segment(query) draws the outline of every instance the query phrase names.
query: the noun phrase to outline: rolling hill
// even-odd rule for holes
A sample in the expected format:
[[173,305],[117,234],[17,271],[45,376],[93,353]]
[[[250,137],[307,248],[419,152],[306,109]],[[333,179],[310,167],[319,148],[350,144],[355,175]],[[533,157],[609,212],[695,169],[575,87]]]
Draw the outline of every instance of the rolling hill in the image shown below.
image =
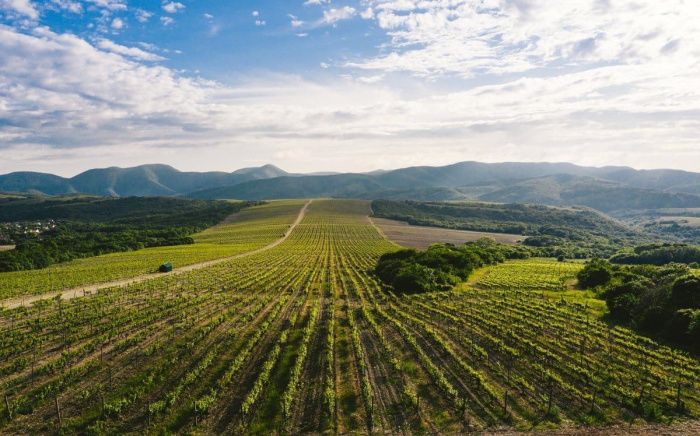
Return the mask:
[[78,193],[107,196],[184,196],[201,199],[237,198],[245,200],[322,197],[435,201],[474,200],[507,203],[534,203],[550,205],[582,205],[608,212],[615,210],[700,207],[700,173],[672,170],[638,170],[626,167],[587,167],[566,163],[495,163],[461,162],[452,165],[437,167],[424,166],[365,173],[332,173],[292,174],[271,165],[243,169],[233,172],[181,172],[169,166],[157,164],[126,168],[93,169],[71,178],[64,178],[48,174],[23,172],[0,176],[0,191],[37,193],[51,195]]
[[700,190],[700,174],[661,170],[657,172],[619,169],[615,167],[605,168],[589,168],[566,164],[488,164],[466,162],[445,167],[414,167],[377,174],[342,174],[338,175],[285,177],[251,181],[236,185],[199,191],[190,194],[192,198],[209,199],[227,198],[252,199],[323,197],[434,201],[450,201],[473,200],[503,203],[530,203],[561,206],[568,205],[586,206],[607,212],[624,209],[640,209],[700,207],[700,195],[693,193]]
[[240,169],[231,173],[221,172],[181,172],[167,165],[153,164],[127,168],[114,167],[88,170],[71,178],[64,178],[49,174],[26,172],[18,172],[0,176],[0,191],[11,192],[28,192],[49,195],[58,195],[80,193],[104,196],[175,196],[198,190],[221,186],[230,186],[252,180],[290,175],[288,173],[272,165],[266,165],[261,167]]

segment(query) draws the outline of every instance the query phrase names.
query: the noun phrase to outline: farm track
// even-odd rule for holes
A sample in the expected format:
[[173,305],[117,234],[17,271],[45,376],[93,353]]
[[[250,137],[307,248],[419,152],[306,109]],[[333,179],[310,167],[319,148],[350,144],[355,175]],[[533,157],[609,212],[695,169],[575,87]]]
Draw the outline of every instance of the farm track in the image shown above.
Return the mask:
[[[37,301],[55,298],[59,297],[63,300],[69,300],[74,298],[83,297],[94,292],[104,289],[116,287],[123,287],[162,277],[164,273],[151,273],[125,279],[91,285],[82,286],[70,289],[49,293],[14,298],[0,301],[0,308],[11,309],[24,306],[28,306]],[[237,259],[261,253],[276,247],[287,239],[291,234],[294,229],[303,219],[309,206],[313,200],[308,200],[301,209],[296,219],[282,237],[263,247],[250,251],[231,256],[189,265],[175,269],[167,275],[175,275],[197,270],[217,265]]]
[[[668,416],[700,417],[700,362],[619,328],[612,329],[587,317],[584,310],[566,302],[554,302],[514,288],[474,289],[409,296],[396,295],[383,288],[370,272],[380,254],[396,249],[370,223],[366,201],[318,200],[305,206],[285,239],[275,246],[183,274],[174,274],[65,301],[52,301],[0,311],[0,434],[321,434],[453,434],[457,433],[510,434],[514,429],[561,426],[560,435],[593,433],[631,417],[641,422],[646,416],[640,404],[657,408]],[[560,274],[534,271],[531,264],[514,265],[558,286]],[[615,434],[644,434],[618,424],[609,428]],[[30,377],[32,355],[47,368]],[[501,413],[504,390],[510,391],[508,417]],[[656,425],[652,431],[683,435],[682,430]],[[600,427],[576,427],[587,419],[597,419]],[[513,280],[507,269],[499,273],[499,280]],[[674,411],[678,399],[686,409],[682,414]],[[696,380],[695,386],[678,385],[683,379]],[[553,405],[551,417],[546,415],[548,397]],[[516,277],[527,288],[528,276]],[[54,402],[60,404],[60,420]],[[678,428],[693,429],[690,423]]]

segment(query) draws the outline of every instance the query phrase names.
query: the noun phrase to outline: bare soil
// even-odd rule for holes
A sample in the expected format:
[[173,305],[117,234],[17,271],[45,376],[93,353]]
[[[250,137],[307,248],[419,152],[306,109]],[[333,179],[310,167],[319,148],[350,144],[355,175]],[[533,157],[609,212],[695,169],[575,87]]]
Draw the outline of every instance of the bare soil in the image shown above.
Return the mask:
[[447,229],[435,227],[421,226],[416,226],[400,221],[392,220],[381,218],[371,218],[372,223],[390,240],[402,246],[420,249],[424,249],[435,243],[448,243],[459,244],[477,240],[485,237],[493,239],[500,243],[509,244],[515,244],[523,240],[525,237],[521,235],[470,231]]
[[[575,427],[550,430],[537,431],[536,434],[544,436],[630,436],[653,435],[675,436],[696,435],[700,434],[700,421],[683,421],[670,424],[639,424],[617,425],[599,428],[593,427]],[[522,433],[509,429],[504,431],[496,431],[481,433],[484,435],[516,435]]]

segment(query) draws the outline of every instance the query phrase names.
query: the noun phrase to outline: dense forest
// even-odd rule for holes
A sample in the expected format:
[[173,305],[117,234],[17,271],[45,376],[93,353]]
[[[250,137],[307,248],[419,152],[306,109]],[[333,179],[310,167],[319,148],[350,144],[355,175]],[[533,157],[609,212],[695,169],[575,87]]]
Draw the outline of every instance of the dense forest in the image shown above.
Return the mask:
[[189,244],[194,243],[190,235],[218,223],[227,216],[251,204],[247,202],[197,201],[168,198],[130,198],[116,199],[79,196],[63,198],[4,198],[0,200],[0,240],[16,245],[15,250],[0,252],[0,271],[13,271],[43,268],[52,264],[80,258],[150,247]]
[[527,236],[523,243],[534,248],[539,256],[573,258],[608,257],[624,247],[641,243],[649,240],[639,233],[600,213],[586,208],[567,208],[522,204],[497,204],[476,202],[456,203],[376,200],[372,202],[372,209],[375,216],[403,221],[416,225],[432,226],[464,230],[504,233],[513,233]]

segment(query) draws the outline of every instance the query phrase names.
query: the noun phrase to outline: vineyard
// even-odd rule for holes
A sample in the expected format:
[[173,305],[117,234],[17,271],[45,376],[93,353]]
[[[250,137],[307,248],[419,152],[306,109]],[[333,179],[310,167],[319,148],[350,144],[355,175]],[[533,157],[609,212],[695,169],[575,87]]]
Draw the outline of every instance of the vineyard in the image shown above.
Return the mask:
[[194,236],[196,244],[175,246],[149,248],[136,251],[116,253],[53,265],[47,268],[36,270],[0,273],[0,300],[26,294],[40,294],[97,283],[107,282],[153,272],[162,262],[169,261],[178,267],[230,256],[262,247],[279,238],[294,220],[304,203],[303,201],[278,201],[247,209],[238,213],[235,221],[210,228]]
[[[590,425],[599,426],[635,420],[661,422],[676,418],[700,418],[700,362],[619,327],[611,328],[591,317],[581,304],[546,299],[533,290],[561,290],[581,265],[535,260],[511,262],[491,268],[473,289],[400,297],[384,290],[368,272],[381,254],[396,249],[368,221],[369,202],[352,200],[315,200],[288,238],[274,248],[205,268],[104,290],[81,298],[44,300],[30,306],[0,312],[0,433],[133,434],[203,433],[248,434],[330,432],[449,433],[503,428],[528,429]],[[238,220],[222,226],[235,226],[236,235],[221,227],[202,232],[193,248],[218,246],[227,253],[252,250],[281,237],[297,215],[303,202],[286,202],[255,220]],[[46,289],[49,275],[0,283],[0,296],[39,293]],[[74,267],[50,287],[105,279]],[[110,277],[129,275],[115,262]]]
[[535,259],[516,260],[488,268],[476,283],[479,287],[487,289],[530,290],[564,291],[574,281],[577,273],[583,267],[583,263],[573,262],[560,262],[550,259],[535,258]]

